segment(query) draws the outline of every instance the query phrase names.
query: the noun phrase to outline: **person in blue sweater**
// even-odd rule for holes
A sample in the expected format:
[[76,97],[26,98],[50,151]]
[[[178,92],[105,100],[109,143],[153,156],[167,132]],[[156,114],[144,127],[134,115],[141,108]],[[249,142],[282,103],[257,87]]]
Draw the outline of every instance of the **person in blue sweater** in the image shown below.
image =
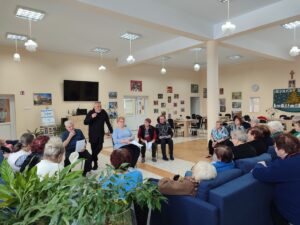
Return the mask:
[[217,172],[217,173],[231,169],[233,169],[235,165],[233,161],[233,155],[232,151],[229,147],[224,145],[219,145],[221,146],[217,146],[214,151],[217,159],[217,161],[211,163],[216,168]]
[[295,137],[290,134],[280,134],[274,138],[275,144],[275,150],[279,158],[269,163],[259,162],[253,170],[252,172],[254,177],[260,181],[274,184],[275,188],[274,195],[273,204],[271,208],[271,213],[274,225],[287,225],[291,224],[296,225],[300,225],[300,196],[299,192],[300,188],[300,141]]
[[140,154],[140,149],[138,146],[131,143],[134,139],[134,137],[132,134],[132,133],[129,128],[125,127],[125,118],[123,117],[118,117],[117,120],[117,125],[118,127],[113,130],[113,132],[112,136],[114,147],[113,145],[114,150],[119,150],[117,149],[123,148],[128,149],[131,154],[132,158],[130,165],[130,166],[134,168],[135,167]]

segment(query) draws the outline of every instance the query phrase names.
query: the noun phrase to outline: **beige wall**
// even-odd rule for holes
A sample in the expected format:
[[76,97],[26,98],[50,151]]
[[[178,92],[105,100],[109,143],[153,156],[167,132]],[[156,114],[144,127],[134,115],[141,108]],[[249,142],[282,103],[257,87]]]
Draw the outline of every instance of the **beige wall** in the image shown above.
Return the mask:
[[[259,62],[222,67],[220,69],[219,87],[224,89],[224,95],[220,95],[220,98],[226,98],[226,104],[227,112],[230,113],[232,109],[232,101],[231,92],[242,91],[242,111],[244,115],[248,114],[252,116],[262,115],[266,115],[266,109],[272,107],[273,99],[273,89],[284,88],[288,88],[288,81],[291,77],[289,73],[293,69],[295,73],[294,77],[297,87],[300,87],[300,58],[299,56],[295,62],[288,62],[265,60]],[[249,101],[250,97],[260,97],[260,113],[249,113]],[[205,78],[206,71],[202,71],[200,84],[201,97],[203,88],[206,87],[206,76]],[[206,100],[201,98],[202,108],[202,114],[206,114]],[[261,87],[256,93],[251,90],[251,86],[256,83]],[[274,117],[284,114],[290,115],[290,113],[279,111]]]
[[[64,54],[39,51],[35,53],[29,53],[24,50],[21,51],[22,63],[15,63],[12,59],[13,49],[4,46],[0,46],[0,94],[15,94],[16,111],[17,136],[28,129],[32,130],[40,126],[40,110],[46,106],[33,106],[33,93],[52,93],[53,103],[50,107],[54,109],[57,123],[60,123],[60,118],[66,116],[69,110],[70,112],[78,107],[91,109],[93,103],[87,102],[63,102],[63,79],[93,81],[99,81],[99,98],[103,103],[103,108],[108,108],[108,91],[118,91],[118,97],[119,113],[123,115],[123,96],[128,95],[137,95],[148,96],[149,100],[149,106],[147,112],[150,118],[154,119],[159,115],[153,113],[153,100],[157,100],[157,93],[164,93],[164,102],[167,102],[166,86],[173,86],[172,105],[167,103],[167,107],[173,112],[173,94],[178,93],[180,97],[179,100],[185,100],[185,113],[182,115],[190,115],[190,96],[197,96],[197,94],[190,94],[190,87],[191,83],[199,83],[201,75],[190,70],[176,69],[168,69],[167,75],[161,75],[159,66],[143,64],[131,67],[117,68],[114,61],[107,61],[106,63],[108,70],[100,73],[97,69],[99,65],[99,58]],[[138,93],[130,92],[129,84],[131,80],[143,80],[143,93]],[[25,95],[20,95],[20,91],[25,91]],[[178,115],[180,110],[181,107],[177,107]]]

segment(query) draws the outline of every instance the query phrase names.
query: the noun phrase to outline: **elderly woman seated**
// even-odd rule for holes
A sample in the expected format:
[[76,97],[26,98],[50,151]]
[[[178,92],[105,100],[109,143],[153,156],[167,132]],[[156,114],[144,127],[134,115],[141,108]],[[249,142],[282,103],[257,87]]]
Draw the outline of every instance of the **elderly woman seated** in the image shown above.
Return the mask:
[[232,150],[234,157],[235,160],[238,159],[254,157],[256,156],[256,151],[254,147],[253,149],[253,146],[246,142],[248,138],[247,135],[244,131],[238,130],[236,130],[231,132],[231,139],[234,146],[233,145]]
[[274,138],[280,134],[282,134],[284,132],[284,128],[281,122],[279,121],[272,121],[267,124],[269,128],[271,133],[271,137]]
[[253,127],[249,129],[247,133],[248,135],[248,142],[256,151],[257,156],[267,152],[268,148],[268,147],[265,141],[264,140],[264,135],[262,130],[258,127]]
[[273,204],[271,208],[271,213],[274,225],[287,225],[291,224],[298,225],[300,224],[300,196],[299,192],[300,188],[300,143],[298,139],[290,134],[280,134],[275,137],[275,150],[279,158],[269,163],[263,162],[258,163],[252,172],[254,177],[260,181],[269,183],[275,186]]
[[64,148],[63,143],[59,137],[51,137],[45,146],[43,159],[37,164],[37,174],[42,180],[46,175],[51,176],[55,175],[55,173],[63,169],[64,168],[62,164],[61,164],[63,160],[65,152]]

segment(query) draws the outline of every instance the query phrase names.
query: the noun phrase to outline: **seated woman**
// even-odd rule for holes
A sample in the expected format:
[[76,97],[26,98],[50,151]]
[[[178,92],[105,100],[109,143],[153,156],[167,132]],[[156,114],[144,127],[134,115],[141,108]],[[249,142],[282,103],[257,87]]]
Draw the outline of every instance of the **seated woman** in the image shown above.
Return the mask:
[[240,116],[235,116],[233,120],[234,120],[234,124],[231,126],[230,127],[231,132],[234,131],[239,130],[244,131],[246,130],[242,124],[243,122],[242,118],[238,117]]
[[46,175],[51,176],[55,175],[56,172],[61,170],[65,167],[61,164],[63,160],[65,151],[63,144],[60,138],[58,137],[51,137],[45,146],[43,159],[37,164],[37,174],[42,180]]
[[30,146],[31,152],[27,157],[23,163],[20,169],[20,172],[23,172],[28,166],[28,170],[29,170],[40,162],[43,156],[44,150],[46,144],[49,139],[49,137],[47,136],[41,135],[43,136],[38,136],[38,137],[34,139]]
[[256,118],[252,118],[250,123],[251,125],[251,127],[255,127],[258,126],[260,121],[258,121],[260,120]]
[[230,148],[230,147],[224,145],[220,145],[215,148],[215,153],[217,160],[218,161],[212,162],[212,164],[216,169],[217,173],[231,169],[233,169],[235,165],[233,161],[233,154],[231,149]]
[[[121,149],[113,151],[110,157],[110,161],[112,165],[116,170],[114,174],[106,180],[101,179],[100,177],[99,181],[104,189],[109,189],[110,185],[122,187],[119,191],[121,199],[125,197],[125,193],[130,191],[136,188],[138,184],[143,182],[143,177],[141,171],[128,167],[132,161],[132,155],[128,149],[122,148]],[[138,225],[146,225],[147,223],[148,210],[140,208],[137,204],[134,204]],[[129,164],[125,167],[121,165],[125,163]]]
[[284,128],[281,122],[279,121],[272,121],[267,124],[270,130],[271,134],[271,138],[273,138],[273,139],[280,134],[282,134],[284,132]]
[[180,177],[175,177],[173,178],[177,178],[173,180],[169,178],[164,178],[159,181],[158,186],[160,192],[164,194],[171,195],[190,195],[195,196],[196,194],[197,188],[201,180],[209,180],[214,178],[217,176],[217,172],[215,167],[211,164],[207,162],[203,161],[199,161],[198,163],[193,166],[190,176]]
[[297,121],[293,123],[294,125],[294,132],[292,132],[292,135],[298,138],[300,138],[300,121]]
[[254,177],[260,181],[270,183],[275,185],[274,199],[271,211],[274,225],[287,225],[289,224],[300,225],[300,197],[299,193],[300,187],[300,143],[298,139],[290,134],[280,134],[275,137],[275,151],[280,159],[278,159],[268,163],[262,162],[258,163],[252,172]]
[[19,172],[22,165],[27,157],[30,153],[30,146],[34,138],[35,137],[31,134],[29,133],[24,133],[21,137],[17,147],[17,149],[20,149],[16,152],[3,154],[6,159],[7,157],[7,161],[11,167],[15,172]]
[[255,157],[256,155],[256,150],[248,143],[246,143],[248,138],[246,133],[245,132],[240,130],[236,130],[231,132],[231,136],[232,142],[234,146],[231,148],[234,156],[234,160],[245,158]]
[[123,148],[128,149],[131,154],[132,158],[131,156],[132,159],[130,163],[131,167],[135,167],[140,154],[140,148],[137,146],[131,143],[134,139],[134,135],[133,137],[132,133],[129,128],[125,127],[125,118],[123,117],[118,117],[117,120],[117,125],[118,127],[113,130],[112,138],[113,140],[114,146],[114,150],[119,150],[117,149]]
[[156,125],[156,129],[158,138],[158,142],[160,142],[162,151],[163,159],[163,160],[167,161],[169,160],[166,154],[166,143],[167,145],[168,143],[170,160],[174,160],[174,156],[173,149],[174,147],[172,138],[173,136],[173,132],[171,127],[166,121],[166,117],[163,115],[162,114],[159,118],[159,123]]
[[268,147],[264,140],[264,136],[262,130],[258,127],[252,127],[254,128],[250,128],[247,133],[248,137],[248,143],[256,150],[256,154],[257,156],[267,152],[268,148]]
[[229,134],[226,128],[222,125],[221,121],[216,121],[216,125],[215,128],[212,129],[211,134],[211,138],[209,141],[208,146],[209,154],[207,157],[207,158],[211,157],[214,153],[214,148],[218,145],[223,145],[232,146],[232,144],[229,139]]
[[[65,167],[69,165],[70,163],[69,157],[76,149],[76,145],[77,141],[85,140],[85,138],[81,130],[79,129],[75,129],[74,127],[74,123],[69,120],[64,123],[66,130],[61,134],[61,138],[66,151],[65,156],[64,165]],[[92,155],[84,148],[78,151],[79,157],[80,158],[84,158],[85,160],[84,167],[83,176],[86,176],[87,172],[91,171],[92,167]]]
[[150,143],[151,142],[152,157],[152,161],[154,162],[158,161],[156,159],[156,153],[157,149],[156,138],[157,138],[156,131],[154,127],[150,125],[151,123],[151,119],[147,118],[146,118],[144,122],[144,125],[142,125],[139,127],[138,134],[139,143],[143,145],[141,148],[142,160],[141,162],[144,163],[145,161],[146,143]]
[[271,132],[268,126],[266,125],[258,125],[257,128],[261,130],[263,134],[264,138],[263,136],[263,140],[267,146],[267,147],[275,145],[274,144],[274,142],[272,138],[271,137]]

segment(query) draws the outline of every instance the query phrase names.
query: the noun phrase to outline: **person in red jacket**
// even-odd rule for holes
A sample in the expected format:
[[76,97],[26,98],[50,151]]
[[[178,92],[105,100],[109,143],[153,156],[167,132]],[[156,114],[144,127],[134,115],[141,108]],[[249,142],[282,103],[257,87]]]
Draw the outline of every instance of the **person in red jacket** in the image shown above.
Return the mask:
[[151,125],[151,119],[147,118],[146,118],[143,125],[140,126],[138,131],[138,135],[139,143],[143,145],[141,148],[142,159],[141,162],[144,163],[145,161],[145,153],[147,148],[151,148],[152,150],[152,161],[154,162],[158,161],[156,159],[156,153],[157,149],[156,138],[157,138],[156,129]]

